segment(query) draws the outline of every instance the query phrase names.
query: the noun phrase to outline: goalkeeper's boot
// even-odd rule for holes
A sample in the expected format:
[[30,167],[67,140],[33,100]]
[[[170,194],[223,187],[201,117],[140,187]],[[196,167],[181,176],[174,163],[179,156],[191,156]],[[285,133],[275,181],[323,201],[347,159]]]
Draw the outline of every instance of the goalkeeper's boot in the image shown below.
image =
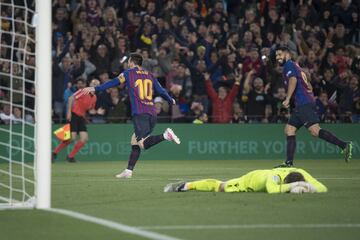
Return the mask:
[[183,190],[185,183],[186,182],[177,182],[173,183],[170,183],[165,186],[163,190],[165,192],[179,192],[183,191]]
[[120,173],[114,176],[117,178],[124,179],[128,179],[132,177],[132,170],[126,169]]
[[57,154],[54,152],[52,152],[52,156],[51,159],[52,163],[54,163],[57,157]]
[[340,152],[343,154],[344,154],[344,159],[347,164],[350,160],[352,156],[353,143],[351,141],[347,143],[345,148]]
[[177,144],[180,144],[180,140],[173,131],[172,129],[168,128],[167,128],[164,133],[163,135],[165,139],[169,141],[173,141]]
[[76,161],[74,157],[71,157],[67,156],[67,161],[71,163],[75,163]]
[[285,162],[281,164],[274,167],[275,168],[289,168],[293,167],[293,164],[289,162]]

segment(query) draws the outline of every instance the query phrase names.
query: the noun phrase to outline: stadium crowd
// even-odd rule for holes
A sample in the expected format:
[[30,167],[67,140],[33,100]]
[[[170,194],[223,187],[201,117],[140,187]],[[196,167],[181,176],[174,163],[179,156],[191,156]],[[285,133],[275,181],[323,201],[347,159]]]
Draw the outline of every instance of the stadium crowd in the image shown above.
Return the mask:
[[[18,0],[12,2],[8,0],[1,0],[0,31],[0,124],[8,124],[11,122],[15,124],[20,124],[24,122],[34,123],[34,101],[35,89],[34,85],[35,73],[35,35],[34,28],[29,27],[34,9],[34,5],[33,1],[28,1],[30,11],[25,15],[24,7],[15,7],[15,4],[19,3],[24,6],[23,0],[22,3]],[[29,24],[25,24],[25,16],[27,16]],[[14,2],[14,7],[10,6]]]
[[[176,105],[170,106],[159,96],[154,100],[158,114],[158,122],[227,123],[286,123],[289,115],[288,109],[283,108],[281,103],[285,99],[287,90],[283,81],[281,67],[276,64],[271,53],[274,44],[286,45],[292,52],[294,58],[307,72],[313,86],[318,113],[322,122],[360,122],[360,91],[359,87],[360,65],[360,1],[304,0],[262,0],[258,1],[232,0],[122,0],[53,0],[53,36],[52,63],[53,122],[60,123],[65,122],[67,100],[76,90],[85,87],[93,78],[103,82],[116,76],[127,68],[126,56],[131,52],[139,52],[144,56],[143,68],[152,72],[177,101]],[[129,100],[124,88],[113,88],[99,94],[95,110],[89,112],[91,123],[127,122],[130,118]],[[12,112],[8,104],[2,103],[0,113],[1,121],[6,124],[16,113],[15,107]],[[2,73],[9,73],[9,63],[1,60],[11,58],[10,48],[1,48],[0,67]],[[9,99],[9,91],[0,87],[0,99]],[[2,86],[10,86],[5,74],[0,74]],[[11,39],[1,37],[1,45],[11,45]],[[11,13],[11,8],[2,8],[1,17]],[[32,56],[25,61],[33,65]],[[34,121],[29,113],[27,121]],[[30,85],[26,91],[34,91]],[[1,27],[12,28],[3,23]]]

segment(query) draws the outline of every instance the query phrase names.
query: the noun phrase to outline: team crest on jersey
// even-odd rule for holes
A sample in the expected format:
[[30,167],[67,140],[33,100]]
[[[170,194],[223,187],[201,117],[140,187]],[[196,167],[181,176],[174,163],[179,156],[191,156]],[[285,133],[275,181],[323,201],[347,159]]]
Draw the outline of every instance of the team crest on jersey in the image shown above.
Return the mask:
[[273,176],[272,177],[274,182],[277,182],[275,183],[280,184],[281,180],[280,176],[279,175],[275,175]]

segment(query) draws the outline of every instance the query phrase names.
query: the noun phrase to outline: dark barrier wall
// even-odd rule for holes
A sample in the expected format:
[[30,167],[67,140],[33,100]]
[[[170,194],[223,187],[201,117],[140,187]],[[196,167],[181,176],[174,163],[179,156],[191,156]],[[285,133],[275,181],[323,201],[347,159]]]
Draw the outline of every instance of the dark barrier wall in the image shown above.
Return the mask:
[[[177,160],[192,159],[196,160],[200,159],[211,160],[235,159],[239,160],[248,159],[284,159],[286,147],[285,138],[283,132],[284,125],[280,124],[256,124],[234,125],[230,124],[222,125],[210,125],[174,124],[171,126],[181,139],[181,144],[177,145],[166,141],[156,146],[149,150],[142,151],[141,159]],[[93,124],[88,126],[89,134],[89,141],[79,153],[76,158],[81,161],[124,160],[128,159],[130,148],[130,137],[133,131],[132,124],[109,124],[97,125]],[[306,129],[302,129],[298,132],[297,139],[297,152],[295,157],[299,159],[332,159],[343,158],[338,148],[319,139],[313,137],[308,133]],[[332,125],[323,125],[323,127],[335,133],[340,137],[346,140],[353,140],[354,144],[353,158],[360,158],[360,124],[334,124]],[[12,155],[14,159],[20,160],[21,154],[22,142],[17,136],[13,136],[12,141],[17,148],[13,150]],[[160,134],[168,125],[158,124],[153,133]],[[0,149],[1,156],[8,156],[8,148],[1,144]],[[72,145],[59,154],[59,160],[65,159],[65,154],[70,152]],[[32,151],[32,141],[25,139],[24,143],[25,149]],[[8,141],[9,135],[1,132],[0,142]],[[58,142],[54,137],[52,140],[53,148]],[[54,125],[54,129],[58,128],[58,125]]]

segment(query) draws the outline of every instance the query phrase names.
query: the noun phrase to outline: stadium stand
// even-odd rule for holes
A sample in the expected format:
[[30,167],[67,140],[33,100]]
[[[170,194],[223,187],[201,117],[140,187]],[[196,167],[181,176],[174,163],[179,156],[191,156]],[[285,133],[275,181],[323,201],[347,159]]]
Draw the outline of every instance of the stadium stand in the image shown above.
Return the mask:
[[[303,0],[218,1],[190,0],[138,0],[130,1],[100,0],[53,0],[53,120],[55,124],[64,122],[65,104],[69,95],[76,90],[77,79],[82,78],[89,82],[95,78],[103,82],[117,75],[128,67],[124,58],[131,52],[140,52],[144,57],[144,68],[152,72],[167,89],[177,101],[177,105],[169,107],[165,101],[158,100],[160,122],[177,122],[200,123],[213,122],[214,107],[207,94],[204,78],[205,73],[209,74],[213,87],[231,90],[236,78],[241,78],[240,89],[229,113],[232,119],[229,123],[241,123],[266,122],[281,123],[286,122],[289,112],[280,106],[285,93],[281,73],[281,68],[272,61],[271,50],[274,44],[282,44],[288,46],[297,62],[308,71],[317,100],[317,110],[322,122],[360,122],[360,94],[359,85],[360,63],[360,46],[359,1]],[[124,90],[104,92],[98,98],[97,111],[90,114],[92,123],[125,122],[130,119],[129,101]],[[10,120],[16,121],[14,115],[16,111],[3,104],[0,108],[1,123],[5,124]],[[10,49],[3,47],[1,51],[1,59],[11,59]],[[9,73],[9,64],[5,61],[0,61],[1,73]],[[0,90],[0,99],[7,99],[9,93],[5,90]],[[6,74],[0,74],[1,85],[7,85]],[[1,43],[10,44],[6,34],[1,34]],[[1,11],[2,16],[6,16],[12,9],[3,7]],[[1,25],[4,30],[13,27],[4,20]],[[13,66],[13,75],[25,70]],[[33,86],[27,86],[29,92],[33,91]],[[33,121],[33,116],[27,116],[28,121]],[[22,44],[19,37],[16,44]],[[35,62],[30,57],[28,63]],[[23,13],[19,12],[17,17],[21,17]],[[20,58],[15,51],[15,58]]]

